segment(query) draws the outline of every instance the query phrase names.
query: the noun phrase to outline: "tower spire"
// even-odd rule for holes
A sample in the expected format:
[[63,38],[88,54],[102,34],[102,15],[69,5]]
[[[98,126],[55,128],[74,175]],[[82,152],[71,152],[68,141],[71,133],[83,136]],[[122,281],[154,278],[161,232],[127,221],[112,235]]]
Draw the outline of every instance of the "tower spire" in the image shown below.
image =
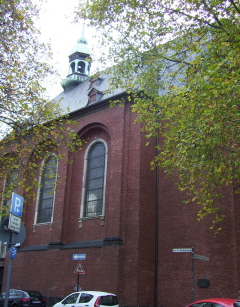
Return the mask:
[[85,80],[90,76],[90,72],[91,62],[90,53],[85,35],[85,26],[83,23],[82,32],[80,37],[77,41],[77,45],[71,50],[69,57],[69,68],[67,77],[63,80],[61,84],[65,92],[73,88],[84,81]]
[[80,43],[88,45],[87,44],[87,40],[85,36],[85,23],[83,23],[82,32],[81,36],[77,41],[78,45]]

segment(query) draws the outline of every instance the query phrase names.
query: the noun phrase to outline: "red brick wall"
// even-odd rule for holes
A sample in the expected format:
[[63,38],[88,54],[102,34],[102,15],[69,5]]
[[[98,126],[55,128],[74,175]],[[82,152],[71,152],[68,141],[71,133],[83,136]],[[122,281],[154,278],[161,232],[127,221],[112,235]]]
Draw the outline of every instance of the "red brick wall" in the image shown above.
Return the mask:
[[[172,184],[173,178],[164,179],[164,174],[160,170],[160,199],[159,208],[160,212],[159,219],[159,303],[164,306],[171,304],[177,306],[189,304],[191,302],[192,288],[192,276],[191,253],[172,253],[172,248],[185,248],[194,247],[196,254],[209,257],[209,261],[194,259],[194,266],[195,274],[194,283],[194,293],[195,300],[213,297],[230,297],[237,298],[238,292],[236,257],[236,241],[234,221],[233,202],[231,193],[228,193],[222,203],[223,212],[227,215],[222,225],[222,230],[217,234],[209,228],[212,226],[212,215],[198,223],[197,219],[197,212],[200,208],[193,204],[183,204],[182,200],[187,198]],[[197,281],[202,278],[211,280],[209,288],[198,288]]]
[[[116,293],[123,306],[153,306],[156,298],[158,299],[158,306],[180,307],[191,302],[192,288],[192,264],[191,253],[173,253],[171,249],[194,247],[197,254],[209,257],[209,261],[195,259],[195,268],[194,291],[195,299],[210,297],[238,297],[239,235],[238,219],[239,213],[239,196],[233,196],[229,187],[222,205],[226,218],[223,223],[223,229],[216,237],[211,227],[211,216],[200,223],[197,219],[198,208],[194,205],[182,203],[187,196],[178,190],[173,178],[166,178],[162,170],[158,170],[158,217],[156,207],[156,170],[150,170],[149,165],[155,154],[155,139],[150,140],[150,145],[146,147],[146,141],[139,124],[133,124],[137,114],[132,113],[130,105],[126,103],[124,107],[116,106],[79,118],[76,130],[81,138],[86,139],[89,143],[83,144],[82,149],[70,155],[71,165],[59,160],[59,174],[62,179],[57,188],[53,225],[37,226],[34,233],[33,227],[35,202],[25,205],[23,220],[27,230],[27,237],[22,247],[60,242],[64,244],[80,241],[102,240],[113,237],[122,237],[123,245],[70,249],[51,249],[40,251],[19,252],[13,266],[11,288],[35,288],[48,296],[65,296],[73,291],[77,281],[77,274],[73,273],[78,261],[71,260],[74,253],[86,253],[87,259],[82,262],[86,275],[80,275],[80,286],[86,290],[100,290]],[[96,137],[104,139],[108,147],[105,214],[103,226],[100,219],[83,220],[81,228],[79,224],[84,158],[87,145]],[[199,288],[196,283],[201,278],[208,278],[212,284],[207,288]],[[158,242],[155,238],[156,221],[158,221]],[[155,265],[156,254],[158,262],[158,272]],[[154,289],[157,285],[157,296]],[[4,283],[6,278],[6,269]]]

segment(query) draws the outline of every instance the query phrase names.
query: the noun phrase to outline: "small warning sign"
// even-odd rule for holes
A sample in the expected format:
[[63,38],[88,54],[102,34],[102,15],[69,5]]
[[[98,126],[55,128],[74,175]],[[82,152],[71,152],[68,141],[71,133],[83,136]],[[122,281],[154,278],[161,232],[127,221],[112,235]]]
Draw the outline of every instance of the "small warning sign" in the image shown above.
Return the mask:
[[81,262],[78,262],[78,263],[74,271],[74,273],[81,274],[85,274],[85,270],[84,272]]

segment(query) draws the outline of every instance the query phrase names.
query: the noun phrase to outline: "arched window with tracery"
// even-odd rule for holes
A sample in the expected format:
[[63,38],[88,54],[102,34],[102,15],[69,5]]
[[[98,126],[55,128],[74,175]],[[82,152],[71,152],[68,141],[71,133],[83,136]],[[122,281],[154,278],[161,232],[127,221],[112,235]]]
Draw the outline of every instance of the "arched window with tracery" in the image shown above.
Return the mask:
[[12,195],[13,192],[16,192],[17,188],[18,178],[19,170],[17,167],[8,171],[5,179],[4,186],[2,209],[2,212],[3,216],[5,211],[6,213],[9,208],[10,210]]
[[47,223],[52,222],[54,202],[55,197],[55,193],[57,174],[57,166],[58,162],[56,156],[52,154],[44,161],[41,173],[40,180],[40,185],[38,193],[37,207],[36,214],[35,223]]
[[84,196],[82,217],[84,218],[101,216],[103,215],[105,198],[105,187],[106,171],[107,149],[105,142],[99,140],[90,145],[89,149],[87,152],[85,159],[85,166],[84,187],[83,192],[84,190]]

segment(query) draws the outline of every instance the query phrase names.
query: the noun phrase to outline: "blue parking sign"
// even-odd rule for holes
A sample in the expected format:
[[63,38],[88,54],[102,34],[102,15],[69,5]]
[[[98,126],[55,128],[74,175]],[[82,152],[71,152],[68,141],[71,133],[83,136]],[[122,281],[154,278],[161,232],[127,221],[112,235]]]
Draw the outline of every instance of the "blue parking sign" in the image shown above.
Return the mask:
[[12,195],[12,199],[10,213],[19,217],[22,217],[23,206],[24,198],[21,196],[13,192]]

